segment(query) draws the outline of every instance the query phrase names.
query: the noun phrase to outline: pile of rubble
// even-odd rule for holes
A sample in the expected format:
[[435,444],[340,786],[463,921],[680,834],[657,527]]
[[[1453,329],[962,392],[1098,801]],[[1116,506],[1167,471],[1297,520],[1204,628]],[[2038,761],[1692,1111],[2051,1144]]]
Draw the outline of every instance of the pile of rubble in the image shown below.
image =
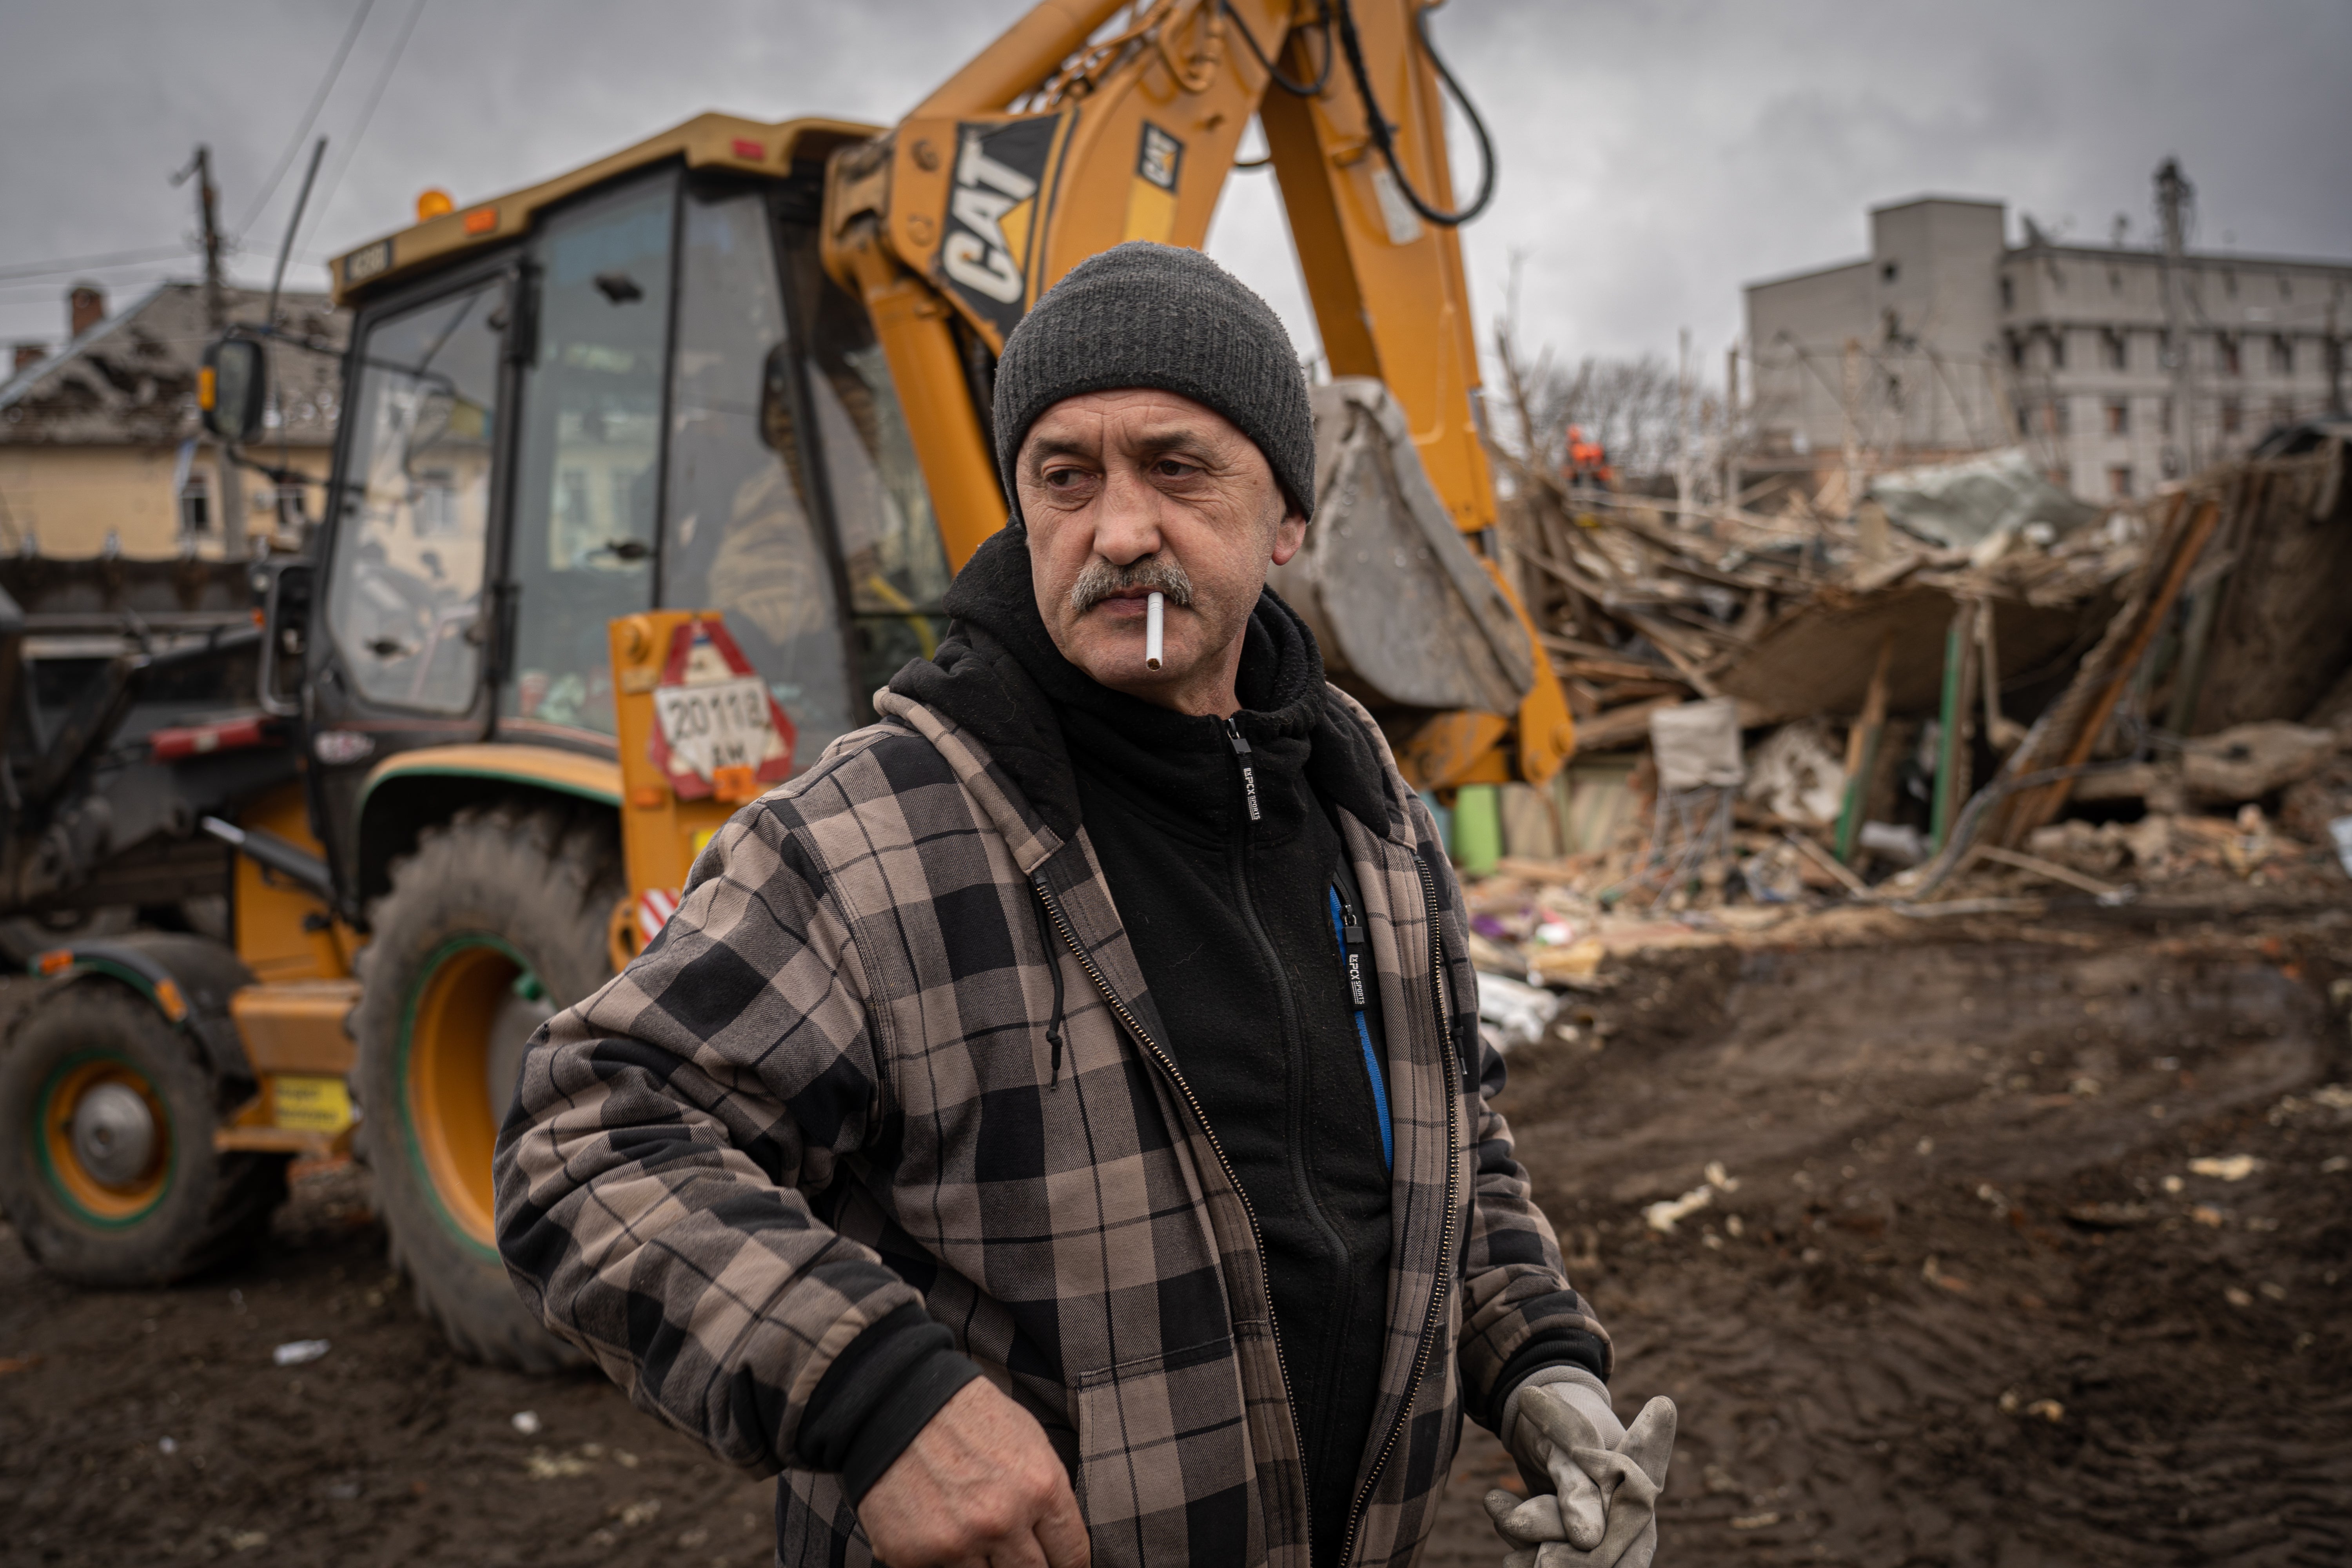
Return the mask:
[[2319,424],[2137,503],[2100,510],[2072,500],[2011,452],[1881,479],[1843,516],[1792,490],[1771,514],[1586,490],[1504,458],[1509,498],[1501,551],[1578,720],[1578,755],[1549,789],[1504,785],[1495,802],[1500,855],[1471,870],[1479,968],[1553,985],[1583,983],[1622,933],[1748,928],[1834,905],[1918,915],[2066,899],[2105,900],[2338,879],[2352,872],[2352,620],[2341,602],[2352,568],[2351,426]]

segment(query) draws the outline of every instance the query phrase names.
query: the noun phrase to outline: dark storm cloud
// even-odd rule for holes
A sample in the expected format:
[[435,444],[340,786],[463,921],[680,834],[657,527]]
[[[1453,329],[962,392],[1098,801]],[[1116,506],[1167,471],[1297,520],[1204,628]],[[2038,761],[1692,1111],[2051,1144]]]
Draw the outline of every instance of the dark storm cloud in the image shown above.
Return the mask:
[[[1928,192],[1997,197],[2076,237],[2104,240],[2120,211],[2136,243],[2149,237],[2149,172],[2176,153],[2200,187],[2200,243],[2265,253],[2352,256],[2352,103],[2339,87],[2352,47],[2352,9],[2334,0],[2215,5],[2137,0],[1885,4],[1697,0],[1647,5],[1453,0],[1433,28],[1497,135],[1504,179],[1494,210],[1465,234],[1473,288],[1483,318],[1500,307],[1512,256],[1523,257],[1518,309],[1528,340],[1564,353],[1671,351],[1677,327],[1691,326],[1711,365],[1738,327],[1740,283],[1860,254],[1867,205]],[[529,1],[491,5],[431,0],[327,211],[310,225],[295,281],[318,287],[317,258],[406,221],[416,191],[442,184],[465,202],[550,175],[711,107],[767,118],[818,112],[887,121],[903,111],[1017,15],[1017,4]],[[0,269],[50,258],[173,245],[192,229],[188,195],[163,183],[197,139],[215,145],[228,223],[244,218],[354,12],[324,0],[217,0],[202,6],[14,0],[0,16]],[[1211,246],[1265,290],[1304,339],[1311,332],[1270,181],[1237,177]],[[319,126],[331,137],[330,174],[415,0],[377,0]],[[57,334],[62,277],[0,280],[0,337]],[[265,280],[299,165],[246,237],[236,273]],[[186,265],[149,265],[102,273],[118,295]]]

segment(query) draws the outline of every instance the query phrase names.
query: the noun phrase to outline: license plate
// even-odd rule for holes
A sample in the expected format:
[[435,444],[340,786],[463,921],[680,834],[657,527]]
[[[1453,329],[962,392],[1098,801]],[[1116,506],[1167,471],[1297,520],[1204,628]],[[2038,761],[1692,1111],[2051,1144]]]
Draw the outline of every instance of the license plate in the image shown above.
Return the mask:
[[772,737],[767,689],[757,677],[748,677],[701,685],[657,687],[654,692],[657,719],[674,763],[709,781],[719,767],[760,767],[769,750]]
[[274,1123],[280,1128],[295,1131],[339,1133],[351,1124],[352,1118],[348,1092],[343,1080],[335,1078],[278,1075],[273,1079]]

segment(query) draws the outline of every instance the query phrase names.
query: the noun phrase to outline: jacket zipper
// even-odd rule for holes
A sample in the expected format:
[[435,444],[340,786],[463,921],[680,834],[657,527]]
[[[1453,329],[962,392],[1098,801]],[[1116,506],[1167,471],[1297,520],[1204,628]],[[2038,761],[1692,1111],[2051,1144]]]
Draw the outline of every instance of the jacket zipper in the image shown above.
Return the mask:
[[[1263,1234],[1251,1203],[1197,1096],[1168,1053],[1157,1043],[1112,988],[1076,936],[1041,870],[1030,879],[1065,943],[1102,997],[1130,1034],[1140,1043],[1185,1102],[1202,1128],[1229,1184],[1244,1207],[1260,1270],[1261,1288],[1272,1325],[1272,1296]],[[1300,1453],[1299,1466],[1302,1544],[1311,1532],[1312,1513],[1304,1454],[1303,1431],[1276,1324],[1271,1337],[1286,1403]],[[1253,785],[1250,806],[1255,819],[1256,809]],[[1237,750],[1246,752],[1246,742],[1238,742]]]
[[1254,823],[1261,821],[1261,808],[1255,780],[1250,746],[1233,718],[1228,716],[1223,721],[1229,742],[1238,760],[1249,820]]
[[1445,1072],[1447,1156],[1444,1215],[1437,1277],[1416,1348],[1414,1363],[1399,1413],[1350,1510],[1348,1531],[1338,1563],[1343,1568],[1350,1562],[1365,1510],[1405,1426],[1422,1379],[1426,1373],[1440,1317],[1450,1292],[1455,1224],[1454,1191],[1458,1173],[1459,1147],[1453,1130],[1454,1098],[1459,1076],[1453,1039],[1445,1016],[1444,952],[1433,878],[1419,854],[1414,855],[1430,931],[1433,1005]]

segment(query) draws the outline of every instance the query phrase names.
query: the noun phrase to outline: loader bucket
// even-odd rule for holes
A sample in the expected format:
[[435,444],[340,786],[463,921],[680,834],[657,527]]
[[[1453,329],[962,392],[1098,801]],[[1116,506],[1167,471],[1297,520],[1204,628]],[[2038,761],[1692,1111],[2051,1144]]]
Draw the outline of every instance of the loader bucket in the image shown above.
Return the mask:
[[1465,542],[1429,480],[1397,402],[1378,380],[1349,376],[1314,389],[1318,508],[1301,552],[1270,574],[1270,584],[1310,624],[1331,679],[1373,709],[1466,710],[1512,716],[1534,682],[1533,649],[1508,601]]

